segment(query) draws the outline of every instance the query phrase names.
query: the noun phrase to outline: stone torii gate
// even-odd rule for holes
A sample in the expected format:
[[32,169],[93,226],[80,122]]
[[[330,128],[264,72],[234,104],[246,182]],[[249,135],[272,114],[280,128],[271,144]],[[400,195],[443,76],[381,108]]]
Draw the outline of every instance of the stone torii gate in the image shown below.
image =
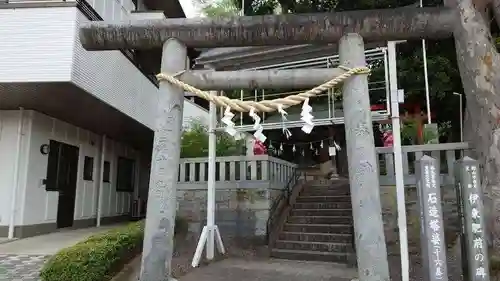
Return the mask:
[[[195,87],[208,90],[275,87],[286,88],[302,88],[320,84],[346,71],[342,69],[319,70],[315,69],[227,72],[190,71],[185,69],[187,58],[186,46],[202,48],[217,47],[309,44],[339,44],[340,64],[348,68],[365,67],[364,41],[380,41],[428,38],[442,38],[451,37],[455,20],[455,11],[447,8],[423,8],[419,9],[401,8],[401,9],[360,11],[307,15],[279,15],[222,19],[197,18],[193,19],[173,19],[123,22],[92,22],[81,27],[80,36],[83,46],[88,50],[145,49],[163,46],[161,70]],[[367,74],[353,76],[344,81],[343,88],[347,149],[357,252],[362,254],[357,256],[360,281],[390,281],[381,211],[377,165],[369,103]],[[160,93],[156,120],[142,265],[140,281],[161,281],[170,275],[170,265],[173,248],[176,190],[179,162],[183,99],[183,89],[163,80],[160,84]],[[207,249],[213,253],[215,230],[209,236]]]

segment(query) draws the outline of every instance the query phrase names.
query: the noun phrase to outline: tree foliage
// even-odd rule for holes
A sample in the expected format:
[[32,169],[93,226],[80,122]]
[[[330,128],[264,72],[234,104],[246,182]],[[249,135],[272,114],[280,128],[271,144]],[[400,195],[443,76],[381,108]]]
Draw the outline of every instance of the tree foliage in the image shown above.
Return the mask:
[[[192,121],[189,126],[183,132],[181,142],[181,158],[185,158],[208,157],[208,130],[205,125],[197,121]],[[216,132],[216,156],[230,156],[245,155],[245,144],[244,140],[236,140],[229,135],[223,132]]]
[[197,0],[198,6],[201,6],[201,11],[203,15],[214,18],[219,17],[230,17],[238,15],[240,11],[236,5],[234,0],[219,0],[213,1],[201,0]]

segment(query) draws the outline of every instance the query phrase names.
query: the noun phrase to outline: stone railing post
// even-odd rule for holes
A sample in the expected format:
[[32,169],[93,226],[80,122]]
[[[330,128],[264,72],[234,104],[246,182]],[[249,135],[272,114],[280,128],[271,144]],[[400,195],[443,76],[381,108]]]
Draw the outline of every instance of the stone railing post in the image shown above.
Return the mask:
[[[356,75],[346,80],[343,85],[343,104],[345,119],[348,165],[353,211],[355,234],[355,242],[357,253],[358,269],[360,281],[389,281],[389,272],[379,190],[379,178],[371,117],[367,75]],[[340,64],[347,67],[366,67],[363,38],[357,34],[351,33],[342,37],[339,46]]]
[[[140,281],[163,280],[171,274],[171,263],[173,248],[174,229],[176,212],[176,194],[180,157],[180,148],[183,114],[184,94],[181,89],[165,81],[160,83],[158,106],[156,114],[154,139],[147,209],[142,259],[140,275]],[[175,39],[168,39],[163,46],[161,72],[176,73],[185,69],[187,57],[187,49],[181,42]]]
[[466,251],[462,255],[463,262],[464,280],[479,281],[490,281],[488,246],[484,225],[484,213],[483,196],[480,181],[480,175],[478,162],[470,157],[465,157],[456,162],[457,182],[458,193],[461,200],[460,204],[463,217],[463,228],[464,232],[462,236],[462,249]]
[[417,161],[416,166],[417,186],[420,205],[421,221],[421,238],[422,256],[424,267],[425,280],[434,281],[441,280],[445,281],[448,280],[447,272],[446,245],[444,238],[444,229],[441,204],[441,192],[439,169],[439,164],[436,159],[425,155]]
[[266,159],[266,160],[261,161],[261,179],[264,180],[269,180],[269,165],[270,159]]

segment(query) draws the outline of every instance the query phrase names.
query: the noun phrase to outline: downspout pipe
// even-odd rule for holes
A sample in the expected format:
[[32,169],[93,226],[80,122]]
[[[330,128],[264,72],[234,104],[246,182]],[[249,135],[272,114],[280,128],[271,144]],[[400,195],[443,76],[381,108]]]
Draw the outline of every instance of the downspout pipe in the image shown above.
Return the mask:
[[11,202],[10,211],[9,225],[8,234],[8,239],[13,239],[14,237],[15,223],[15,219],[17,195],[19,184],[19,171],[21,148],[22,136],[22,132],[24,120],[24,108],[21,107],[19,110],[19,120],[17,134],[17,138],[15,159],[12,184]]
[[98,194],[97,211],[96,222],[96,226],[99,227],[101,226],[102,209],[103,201],[102,203],[103,198],[104,180],[104,164],[106,157],[106,139],[107,141],[106,135],[102,135],[101,148],[100,169],[100,174],[98,186],[99,189]]

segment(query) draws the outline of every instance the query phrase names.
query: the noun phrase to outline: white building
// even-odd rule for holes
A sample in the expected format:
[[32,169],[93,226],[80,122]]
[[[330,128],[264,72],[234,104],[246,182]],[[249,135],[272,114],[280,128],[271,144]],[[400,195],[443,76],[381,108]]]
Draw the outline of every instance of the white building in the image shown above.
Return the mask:
[[[140,52],[103,51],[90,53],[80,46],[78,28],[81,23],[96,20],[122,20],[130,18],[184,17],[182,9],[177,1],[145,0],[137,5],[142,9],[166,11],[142,13],[136,11],[137,0],[35,1],[17,0],[0,4],[0,114],[0,237],[25,237],[50,232],[63,227],[86,227],[127,218],[132,211],[134,199],[139,197],[139,187],[147,189],[155,112],[158,98],[158,89],[153,78],[159,68],[161,50]],[[184,107],[184,120],[194,117],[204,119],[208,118],[206,110],[190,101],[186,101]]]

